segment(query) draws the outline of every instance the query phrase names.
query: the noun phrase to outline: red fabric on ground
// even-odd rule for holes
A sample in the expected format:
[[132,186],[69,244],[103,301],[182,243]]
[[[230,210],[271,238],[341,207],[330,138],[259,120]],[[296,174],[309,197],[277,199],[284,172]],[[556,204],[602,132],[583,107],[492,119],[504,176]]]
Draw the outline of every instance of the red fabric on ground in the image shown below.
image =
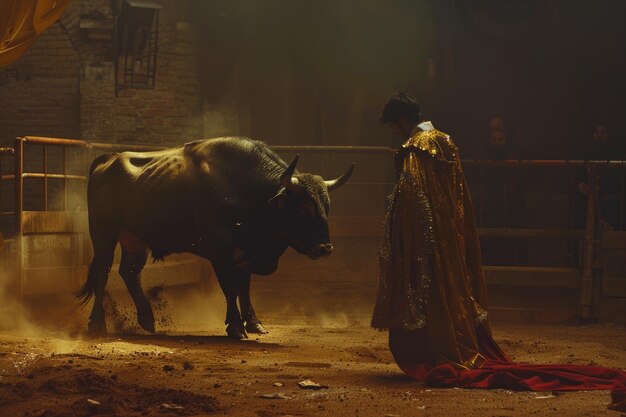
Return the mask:
[[595,366],[565,365],[545,365],[521,364],[488,360],[481,369],[457,369],[449,364],[432,367],[426,376],[425,380],[428,385],[440,387],[483,388],[491,389],[498,388],[520,391],[528,390],[535,391],[548,391],[609,390],[619,389],[621,384],[626,384],[626,372]]
[[477,335],[481,353],[488,361],[479,369],[462,369],[450,364],[434,365],[425,340],[425,333],[420,331],[410,333],[390,332],[390,348],[399,367],[408,375],[431,386],[488,389],[498,388],[519,391],[553,391],[612,390],[613,404],[617,405],[626,400],[626,372],[618,370],[595,366],[567,365],[542,365],[515,363],[508,358],[489,334],[480,330]]

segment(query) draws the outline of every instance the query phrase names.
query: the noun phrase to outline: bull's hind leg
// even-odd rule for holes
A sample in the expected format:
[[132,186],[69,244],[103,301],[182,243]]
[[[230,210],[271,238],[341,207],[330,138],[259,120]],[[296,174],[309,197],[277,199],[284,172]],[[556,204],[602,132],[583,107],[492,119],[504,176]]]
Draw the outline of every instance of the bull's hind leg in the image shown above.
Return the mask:
[[148,254],[147,248],[134,236],[124,231],[120,233],[119,241],[122,247],[122,255],[120,265],[119,272],[124,281],[134,303],[137,311],[138,322],[141,327],[148,332],[155,333],[155,320],[151,306],[145,294],[141,284],[141,272],[145,265]]
[[238,285],[237,284],[237,271],[235,268],[221,267],[214,264],[214,269],[221,287],[226,299],[227,307],[227,311],[225,323],[227,326],[226,330],[229,337],[239,339],[243,339],[248,337],[245,328],[240,312],[237,306]]
[[267,334],[268,332],[257,317],[250,299],[250,273],[242,271],[237,277],[238,279],[238,293],[242,316],[242,318],[245,323],[245,328],[248,333]]

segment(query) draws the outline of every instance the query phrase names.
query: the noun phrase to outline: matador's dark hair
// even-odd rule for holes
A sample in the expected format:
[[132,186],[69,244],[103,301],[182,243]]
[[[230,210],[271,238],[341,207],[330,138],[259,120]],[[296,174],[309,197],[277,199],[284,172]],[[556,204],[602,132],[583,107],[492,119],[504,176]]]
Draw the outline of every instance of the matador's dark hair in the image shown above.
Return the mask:
[[389,98],[382,111],[380,117],[380,122],[384,124],[393,123],[397,123],[401,117],[405,117],[409,122],[416,123],[419,121],[421,116],[420,111],[420,106],[416,99],[411,95],[405,92],[397,91]]

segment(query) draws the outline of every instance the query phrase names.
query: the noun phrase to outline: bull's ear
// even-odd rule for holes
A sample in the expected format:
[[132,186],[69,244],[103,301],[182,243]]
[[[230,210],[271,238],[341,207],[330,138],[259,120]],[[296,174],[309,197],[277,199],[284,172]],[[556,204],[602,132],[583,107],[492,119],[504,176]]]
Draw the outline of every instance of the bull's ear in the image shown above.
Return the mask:
[[267,201],[272,205],[275,207],[280,208],[280,209],[285,208],[286,204],[286,195],[282,193],[279,193]]

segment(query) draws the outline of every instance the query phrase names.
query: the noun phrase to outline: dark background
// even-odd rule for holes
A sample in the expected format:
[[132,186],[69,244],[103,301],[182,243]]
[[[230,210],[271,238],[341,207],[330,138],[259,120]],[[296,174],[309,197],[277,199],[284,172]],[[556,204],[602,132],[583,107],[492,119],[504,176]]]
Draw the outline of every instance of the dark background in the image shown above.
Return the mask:
[[581,156],[596,124],[608,125],[612,139],[621,143],[625,132],[624,111],[626,60],[624,53],[626,2],[618,0],[592,1],[550,0],[430,0],[412,1],[334,0],[306,1],[269,0],[212,1],[190,0],[190,17],[199,31],[199,72],[204,99],[218,103],[229,97],[246,116],[239,121],[241,132],[274,144],[319,144],[388,145],[389,132],[376,121],[383,102],[397,88],[414,93],[423,106],[425,116],[456,139],[466,158],[475,156],[488,145],[490,118],[503,117],[510,147],[515,156],[533,158],[568,158]]

